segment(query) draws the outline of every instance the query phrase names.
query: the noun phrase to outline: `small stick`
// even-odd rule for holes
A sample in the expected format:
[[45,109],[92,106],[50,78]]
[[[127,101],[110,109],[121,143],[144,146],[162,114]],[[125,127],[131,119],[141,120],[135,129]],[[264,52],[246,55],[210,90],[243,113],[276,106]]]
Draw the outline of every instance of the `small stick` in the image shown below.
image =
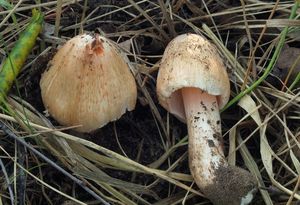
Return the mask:
[[0,170],[2,169],[3,174],[6,180],[7,185],[11,201],[11,205],[14,205],[14,194],[12,189],[10,180],[7,173],[4,165],[0,157]]
[[2,129],[4,133],[5,133],[10,137],[17,141],[17,142],[21,144],[34,153],[45,161],[63,174],[67,177],[74,181],[74,182],[82,188],[87,192],[92,195],[95,199],[99,200],[102,204],[107,205],[111,205],[99,196],[93,191],[90,188],[86,187],[84,183],[80,180],[75,177],[66,171],[43,154],[34,148],[24,140],[13,133],[4,123],[0,121],[0,129]]

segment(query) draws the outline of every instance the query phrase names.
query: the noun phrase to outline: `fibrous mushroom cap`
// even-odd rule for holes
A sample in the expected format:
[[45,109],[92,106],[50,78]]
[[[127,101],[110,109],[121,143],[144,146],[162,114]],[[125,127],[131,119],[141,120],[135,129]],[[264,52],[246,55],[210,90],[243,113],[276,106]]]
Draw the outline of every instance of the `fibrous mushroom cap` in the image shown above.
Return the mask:
[[45,106],[51,115],[60,123],[67,126],[78,125],[83,125],[76,131],[89,132],[103,126],[109,122],[117,119],[128,110],[133,110],[135,106],[137,95],[137,90],[134,78],[130,72],[127,58],[107,39],[98,35],[90,35],[84,34],[75,37],[65,43],[59,50],[50,63],[49,67],[42,77],[40,83],[42,98]]
[[170,42],[165,51],[161,63],[159,73],[157,79],[157,92],[159,100],[162,106],[181,120],[185,122],[185,115],[180,89],[186,87],[193,87],[198,88],[212,95],[217,96],[219,107],[222,108],[228,101],[230,94],[230,85],[228,76],[224,64],[215,47],[210,42],[200,35],[192,34],[183,34],[175,38]]

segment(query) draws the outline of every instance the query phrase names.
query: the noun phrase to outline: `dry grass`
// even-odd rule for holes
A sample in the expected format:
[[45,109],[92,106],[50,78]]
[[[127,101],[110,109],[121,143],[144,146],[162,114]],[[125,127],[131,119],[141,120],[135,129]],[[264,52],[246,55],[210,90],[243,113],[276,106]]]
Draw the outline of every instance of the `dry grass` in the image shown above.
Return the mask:
[[[3,59],[29,21],[31,8],[41,8],[45,15],[45,29],[27,62],[8,101],[0,115],[1,122],[14,132],[15,139],[2,132],[0,140],[0,204],[24,203],[29,204],[100,204],[99,200],[103,199],[106,203],[131,205],[140,204],[209,204],[194,184],[187,167],[187,136],[182,124],[177,121],[160,107],[155,96],[155,78],[163,49],[172,38],[181,33],[192,32],[204,35],[216,44],[225,60],[230,74],[232,99],[258,81],[268,67],[274,68],[270,63],[285,27],[290,27],[283,43],[299,47],[299,30],[300,20],[289,19],[294,1],[284,1],[271,2],[251,0],[242,0],[232,5],[229,1],[212,0],[208,1],[151,1],[147,0],[135,1],[131,0],[125,1],[61,1],[12,1],[12,7],[6,8],[2,0],[1,12],[0,55]],[[88,137],[72,132],[67,128],[56,126],[41,112],[41,108],[33,108],[40,103],[39,95],[35,96],[37,103],[26,103],[25,98],[30,100],[39,88],[28,89],[28,78],[32,82],[36,72],[32,66],[37,57],[51,46],[56,46],[79,33],[92,31],[100,32],[117,42],[131,60],[132,70],[139,88],[139,107],[145,110],[147,119],[155,129],[145,135],[140,131],[140,136],[146,138],[157,132],[163,152],[149,164],[142,163],[143,148],[141,139],[141,147],[133,147],[137,154],[129,158],[126,151],[119,140],[115,149],[106,148],[90,137],[101,136],[97,131]],[[222,122],[225,144],[228,149],[228,162],[247,168],[256,177],[260,187],[259,192],[253,204],[295,204],[300,198],[300,141],[300,93],[297,85],[292,87],[282,78],[276,76],[273,80],[268,78],[244,95],[237,104],[233,104],[222,113]],[[118,134],[125,128],[112,123],[106,126],[114,130],[114,136],[119,139]],[[137,124],[135,129],[144,129],[145,124]],[[181,136],[176,137],[176,131],[179,127]],[[287,57],[286,61],[297,61]],[[152,152],[159,151],[152,148]],[[295,79],[297,75],[290,76]],[[296,16],[300,14],[298,9]]]

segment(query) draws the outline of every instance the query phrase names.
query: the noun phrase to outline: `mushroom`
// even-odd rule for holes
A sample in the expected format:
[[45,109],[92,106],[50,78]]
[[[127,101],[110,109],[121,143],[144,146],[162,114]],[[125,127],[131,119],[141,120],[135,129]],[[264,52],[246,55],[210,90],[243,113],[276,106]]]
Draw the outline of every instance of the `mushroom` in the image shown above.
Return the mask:
[[48,69],[43,74],[40,83],[42,99],[45,106],[51,115],[61,124],[67,126],[71,126],[82,125],[74,130],[82,132],[90,132],[105,125],[109,122],[119,118],[128,110],[130,111],[134,109],[137,96],[137,90],[135,81],[130,71],[127,57],[123,54],[107,39],[98,35],[81,34],[75,37],[66,42],[58,51],[52,60],[48,65]]
[[165,51],[162,59],[157,79],[157,92],[159,101],[162,106],[180,120],[187,123],[189,139],[189,165],[191,173],[196,183],[203,193],[216,205],[244,205],[249,204],[252,200],[256,191],[256,182],[253,176],[247,171],[235,166],[229,165],[225,158],[223,148],[221,130],[221,123],[219,111],[228,101],[230,94],[230,85],[224,64],[216,49],[211,43],[201,36],[194,34],[184,34],[177,37],[170,42]]

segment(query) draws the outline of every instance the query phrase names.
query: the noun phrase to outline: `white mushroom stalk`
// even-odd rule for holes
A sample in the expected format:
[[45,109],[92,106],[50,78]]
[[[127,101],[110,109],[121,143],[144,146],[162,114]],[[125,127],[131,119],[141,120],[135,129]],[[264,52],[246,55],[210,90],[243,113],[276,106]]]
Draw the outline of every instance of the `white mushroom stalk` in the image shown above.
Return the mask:
[[204,187],[213,183],[214,177],[214,173],[221,165],[226,164],[226,162],[223,151],[223,147],[221,141],[221,133],[220,118],[217,100],[215,96],[210,95],[197,88],[182,88],[182,99],[183,99],[189,136],[189,158],[190,168],[196,182],[201,182],[199,186]]
[[187,123],[189,139],[189,164],[191,173],[197,185],[205,195],[209,199],[216,205],[248,205],[252,200],[256,189],[256,181],[252,175],[247,171],[237,167],[229,165],[224,155],[221,128],[221,122],[219,111],[228,101],[230,92],[230,86],[229,81],[224,64],[215,47],[204,38],[198,35],[192,34],[185,34],[177,37],[171,41],[167,47],[163,56],[157,79],[157,94],[161,105],[180,120]]
[[184,88],[181,90],[189,136],[189,166],[194,179],[198,186],[214,204],[224,204],[248,205],[252,200],[256,189],[253,181],[253,177],[246,171],[234,166],[229,166],[224,156],[221,129],[219,110],[216,96],[211,95],[197,88]]

